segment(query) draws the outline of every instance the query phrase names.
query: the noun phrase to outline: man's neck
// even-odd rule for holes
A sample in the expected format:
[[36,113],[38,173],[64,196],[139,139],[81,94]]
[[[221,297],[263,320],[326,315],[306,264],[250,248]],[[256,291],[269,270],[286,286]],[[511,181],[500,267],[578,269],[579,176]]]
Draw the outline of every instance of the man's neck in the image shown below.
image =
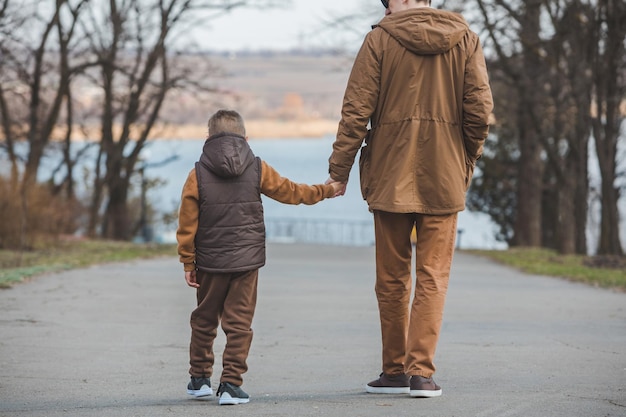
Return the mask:
[[413,7],[416,8],[426,7],[430,7],[430,2],[428,1],[418,1],[414,3],[413,2]]

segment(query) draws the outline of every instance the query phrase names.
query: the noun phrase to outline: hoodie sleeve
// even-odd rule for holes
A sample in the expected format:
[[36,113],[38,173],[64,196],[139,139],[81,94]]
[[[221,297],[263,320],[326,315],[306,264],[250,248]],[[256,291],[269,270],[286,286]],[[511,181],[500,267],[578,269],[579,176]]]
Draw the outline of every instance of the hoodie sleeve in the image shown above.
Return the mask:
[[288,179],[283,177],[272,167],[264,161],[262,161],[261,174],[261,193],[273,199],[282,203],[295,205],[299,204],[312,205],[326,198],[334,197],[334,188],[330,185],[321,184],[317,185],[311,185],[294,183]]
[[375,45],[376,41],[373,30],[366,37],[354,62],[344,95],[340,121],[336,138],[333,147],[333,151],[329,159],[329,173],[332,179],[343,182],[347,182],[352,165],[356,156],[367,133],[367,125],[377,105],[380,88],[380,60]]
[[199,195],[195,167],[189,174],[183,188],[179,212],[178,227],[176,234],[178,245],[178,253],[180,257],[180,262],[184,264],[184,271],[191,271],[195,270],[195,237],[198,226],[199,208]]
[[468,59],[465,72],[465,77],[463,97],[463,135],[466,149],[471,162],[474,163],[482,155],[483,149],[483,145],[487,136],[489,127],[488,123],[489,117],[493,109],[493,102],[484,55],[478,37],[474,34],[475,47]]

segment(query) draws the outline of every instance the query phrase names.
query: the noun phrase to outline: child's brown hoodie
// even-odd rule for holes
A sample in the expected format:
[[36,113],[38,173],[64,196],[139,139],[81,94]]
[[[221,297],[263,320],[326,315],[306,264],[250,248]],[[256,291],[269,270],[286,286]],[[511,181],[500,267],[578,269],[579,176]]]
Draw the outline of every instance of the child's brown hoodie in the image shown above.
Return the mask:
[[[315,185],[299,184],[281,176],[277,171],[264,161],[261,161],[261,178],[260,191],[264,195],[285,204],[301,204],[312,205],[324,199],[333,197],[335,193],[333,186],[321,184]],[[199,196],[196,172],[195,168],[190,172],[183,188],[177,233],[178,247],[178,253],[180,257],[180,262],[184,264],[184,271],[195,271],[195,235],[198,227],[199,209]]]

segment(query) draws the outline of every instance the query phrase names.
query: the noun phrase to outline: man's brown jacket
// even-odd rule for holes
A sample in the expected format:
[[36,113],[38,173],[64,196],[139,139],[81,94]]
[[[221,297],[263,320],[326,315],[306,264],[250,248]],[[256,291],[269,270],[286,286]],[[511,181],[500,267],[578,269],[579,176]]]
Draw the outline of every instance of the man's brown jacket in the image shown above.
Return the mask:
[[493,104],[483,52],[477,35],[471,31],[462,16],[455,13],[424,7],[397,12],[386,16],[366,37],[355,61],[344,96],[342,115],[329,164],[330,175],[334,180],[346,181],[357,153],[367,134],[366,146],[361,153],[361,188],[371,210],[405,213],[448,214],[464,210],[465,195],[471,179],[476,161],[481,156],[484,142],[488,133],[488,120]]

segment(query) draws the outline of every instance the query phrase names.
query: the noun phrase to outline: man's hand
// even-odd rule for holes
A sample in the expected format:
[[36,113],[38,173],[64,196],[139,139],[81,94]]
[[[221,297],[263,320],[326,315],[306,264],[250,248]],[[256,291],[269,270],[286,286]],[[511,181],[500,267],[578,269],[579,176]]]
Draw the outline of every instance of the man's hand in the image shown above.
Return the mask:
[[335,191],[335,193],[333,197],[342,196],[345,194],[346,190],[347,183],[343,182],[340,182],[336,181],[330,177],[329,177],[325,184],[330,185],[332,185]]
[[196,278],[196,272],[195,270],[193,271],[185,271],[185,279],[187,283],[188,286],[195,288],[199,288],[201,286],[197,283]]

